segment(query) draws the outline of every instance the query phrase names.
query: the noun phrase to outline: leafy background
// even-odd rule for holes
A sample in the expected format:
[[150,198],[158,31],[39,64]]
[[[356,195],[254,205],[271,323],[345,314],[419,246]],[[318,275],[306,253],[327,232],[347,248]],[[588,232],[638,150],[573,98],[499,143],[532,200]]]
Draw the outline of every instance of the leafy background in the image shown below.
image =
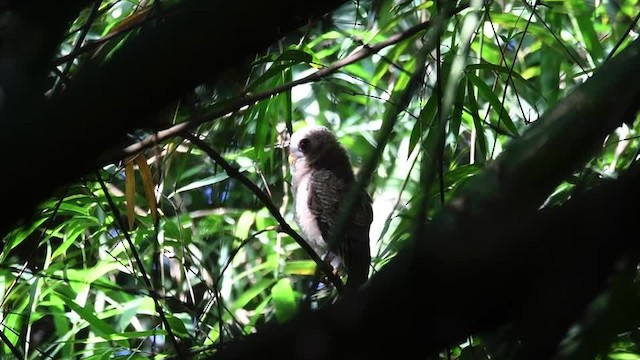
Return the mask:
[[[427,205],[427,219],[456,193],[457,188],[494,158],[533,121],[585,80],[605,61],[637,37],[640,3],[636,0],[600,1],[475,1],[444,5],[431,1],[372,0],[349,3],[274,43],[269,49],[242,62],[217,79],[203,79],[202,84],[153,115],[158,129],[190,121],[202,121],[196,132],[204,147],[177,135],[76,181],[40,205],[36,219],[6,235],[0,258],[0,284],[3,357],[125,359],[174,356],[179,349],[202,355],[224,341],[253,332],[270,321],[286,321],[297,311],[316,265],[277,220],[274,209],[295,229],[286,156],[288,132],[308,124],[323,124],[333,129],[351,156],[354,167],[368,175],[368,190],[374,200],[374,221],[371,232],[372,275],[393,257],[408,238],[421,201]],[[161,11],[157,1],[100,1],[84,11],[72,24],[51,70],[49,93],[60,93],[85,62],[109,58],[128,39],[113,34],[140,31],[153,11]],[[614,178],[638,156],[637,128],[624,125],[609,136],[597,157],[556,189],[544,205],[562,203],[576,187],[589,187],[604,178]],[[588,358],[639,359],[638,330],[624,333]],[[488,358],[493,354],[480,335],[432,357],[437,358]],[[248,96],[264,94],[283,85],[285,90],[220,116],[208,116]],[[130,144],[152,136],[154,128],[130,134]],[[229,172],[210,153],[221,155],[239,173]],[[312,79],[294,87],[285,85],[312,75]],[[314,79],[312,73],[333,69]],[[250,189],[242,178],[257,186]],[[256,197],[256,188],[267,197]],[[161,2],[168,10],[173,2]]]

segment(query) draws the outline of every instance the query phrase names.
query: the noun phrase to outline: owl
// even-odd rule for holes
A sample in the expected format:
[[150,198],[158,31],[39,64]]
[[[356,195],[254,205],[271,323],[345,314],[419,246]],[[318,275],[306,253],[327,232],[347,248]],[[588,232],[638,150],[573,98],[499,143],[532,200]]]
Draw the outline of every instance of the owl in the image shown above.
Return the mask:
[[[336,137],[328,128],[320,126],[309,126],[295,132],[290,138],[289,151],[289,159],[294,201],[295,219],[304,238],[319,256],[332,265],[333,269],[347,275],[346,290],[356,290],[367,280],[371,261],[369,239],[369,231],[373,216],[370,196],[358,184],[347,152],[338,141]],[[337,235],[332,233],[337,224],[347,197],[353,191],[356,201],[352,209],[346,216],[346,224]]]

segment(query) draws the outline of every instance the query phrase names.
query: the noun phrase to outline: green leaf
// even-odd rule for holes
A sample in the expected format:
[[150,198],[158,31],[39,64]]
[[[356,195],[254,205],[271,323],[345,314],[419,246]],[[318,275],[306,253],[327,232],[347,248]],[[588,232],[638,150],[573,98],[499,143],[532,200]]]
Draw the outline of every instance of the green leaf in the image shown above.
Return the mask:
[[244,211],[236,223],[236,228],[234,234],[235,237],[241,240],[248,239],[251,226],[255,223],[256,213],[253,211]]
[[281,323],[288,321],[297,313],[297,305],[295,292],[292,287],[289,279],[285,278],[278,281],[271,289],[271,296],[275,305],[275,309],[276,319]]
[[[58,209],[58,213],[61,214],[65,213],[73,215],[89,215],[89,208],[85,206],[79,206],[68,202],[72,199],[66,197],[60,205]],[[88,201],[92,200],[86,197],[83,197],[83,202]],[[56,204],[51,204],[51,208],[55,208]]]
[[307,52],[297,49],[288,49],[281,54],[277,59],[281,61],[293,61],[299,63],[311,63],[313,60],[313,56]]
[[53,259],[60,255],[65,253],[68,249],[76,240],[79,236],[83,234],[86,229],[85,225],[81,223],[75,222],[71,222],[66,226],[66,230],[64,234],[64,238],[63,243],[51,254],[51,259]]
[[42,218],[37,220],[32,223],[27,227],[21,227],[15,230],[8,234],[5,238],[5,244],[2,253],[3,260],[11,250],[20,244],[37,229],[48,219],[46,218]]
[[639,360],[640,358],[640,354],[624,352],[618,352],[616,353],[612,353],[608,355],[608,358],[614,360]]
[[250,288],[242,293],[233,304],[233,309],[238,309],[242,308],[248,304],[252,300],[264,292],[269,288],[275,284],[276,279],[262,279],[255,284]]
[[[540,67],[545,70],[540,72],[539,80],[542,91],[542,95],[546,97],[549,106],[550,106],[556,103],[560,94],[560,74],[561,70],[562,56],[548,45],[544,44],[540,50],[541,63]],[[552,13],[547,15],[547,18],[550,23],[550,26],[559,27],[561,24],[559,14]]]
[[473,86],[471,82],[467,82],[468,89],[467,93],[469,101],[469,110],[472,116],[473,120],[473,124],[475,129],[476,135],[476,142],[480,151],[480,155],[475,157],[474,161],[480,161],[484,162],[485,159],[487,159],[488,151],[488,146],[484,130],[483,122],[479,115],[478,107]]
[[600,40],[594,27],[594,20],[591,12],[587,9],[587,5],[581,1],[573,2],[573,6],[579,7],[569,14],[574,17],[576,21],[578,29],[588,52],[595,63],[599,62],[600,60],[604,59],[605,53],[604,49],[601,44]]
[[[513,79],[518,81],[518,84],[522,84],[531,90],[537,96],[544,97],[540,90],[533,85],[532,82],[526,79],[520,74],[514,70],[510,71],[510,69],[504,66],[484,62],[480,64],[469,64],[466,68],[466,72],[469,72],[477,70],[483,70],[490,71],[506,75],[510,75]],[[557,57],[556,53],[552,54]]]
[[[530,37],[547,45],[553,49],[567,61],[576,65],[581,68],[586,68],[590,66],[581,54],[572,46],[568,46],[560,41],[557,36],[554,36],[554,30],[550,30],[538,23],[525,21],[521,18],[512,14],[498,13],[492,13],[492,20],[496,23],[524,31],[526,29]],[[560,32],[560,28],[556,28],[556,31]]]
[[432,129],[434,122],[435,116],[437,112],[438,102],[438,97],[436,93],[433,93],[425,105],[420,112],[419,121],[416,122],[411,133],[409,145],[409,154],[414,151],[415,147],[418,145],[419,141],[424,135],[426,133]]
[[315,273],[316,263],[311,260],[291,260],[286,262],[283,270],[284,274],[289,275],[312,275]]
[[187,329],[183,321],[175,316],[173,315],[175,314],[166,313],[165,315],[171,329],[174,335],[180,338],[188,338],[189,334]]
[[273,61],[273,64],[263,73],[249,84],[247,89],[252,90],[256,90],[261,85],[267,82],[267,80],[274,78],[280,75],[285,71],[290,69],[294,66],[301,63],[311,63],[313,60],[313,56],[305,51],[294,49],[290,49],[285,51]]
[[456,139],[458,135],[462,119],[462,114],[464,110],[464,103],[466,91],[466,87],[467,80],[463,77],[458,85],[455,97],[454,107],[449,125],[449,133]]
[[254,138],[254,150],[255,157],[254,162],[257,158],[258,163],[264,158],[265,148],[269,134],[272,129],[271,123],[268,115],[269,109],[269,102],[266,102],[255,105],[256,115],[254,119],[256,123],[256,128]]
[[[142,339],[152,336],[164,335],[168,335],[167,331],[163,329],[154,329],[150,330],[139,331],[125,332],[120,332],[112,336],[111,339],[112,340]],[[182,328],[184,328],[184,324],[178,319],[172,316],[171,315],[172,320],[169,321],[172,327],[172,331],[174,328],[174,321],[176,324],[175,328],[180,328],[179,321],[182,325]]]
[[487,99],[493,108],[496,113],[500,115],[501,125],[504,125],[513,136],[519,136],[518,131],[511,119],[509,115],[509,111],[505,108],[504,109],[502,103],[488,85],[481,79],[473,73],[467,73],[466,76],[474,86],[475,85],[479,92],[483,97]]
[[79,305],[71,299],[60,293],[57,293],[58,295],[70,309],[79,315],[83,319],[88,322],[91,328],[96,334],[105,339],[115,341],[121,346],[128,347],[128,343],[125,341],[111,339],[117,332],[113,327],[106,322],[100,319],[96,316],[92,306],[88,303],[83,307]]
[[[184,186],[179,188],[172,193],[167,196],[168,199],[173,198],[177,194],[183,192],[200,188],[215,184],[223,181],[229,179],[229,175],[225,172],[221,171],[215,175],[196,181]],[[254,166],[247,166],[239,168],[239,172],[243,173]]]

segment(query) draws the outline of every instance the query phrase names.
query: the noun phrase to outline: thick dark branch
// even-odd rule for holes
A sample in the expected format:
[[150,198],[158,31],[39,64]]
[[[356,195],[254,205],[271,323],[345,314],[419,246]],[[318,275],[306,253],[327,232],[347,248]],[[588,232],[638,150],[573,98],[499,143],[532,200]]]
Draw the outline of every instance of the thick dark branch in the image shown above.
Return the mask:
[[[317,313],[303,315],[287,324],[261,334],[252,335],[221,350],[214,359],[251,359],[259,355],[265,357],[276,356],[280,359],[381,358],[396,358],[400,351],[418,358],[437,352],[462,340],[469,334],[493,330],[503,324],[515,324],[518,337],[526,349],[535,350],[540,358],[549,358],[557,343],[549,347],[548,338],[557,340],[580,315],[585,307],[603,287],[619,256],[628,250],[638,254],[638,245],[624,235],[625,229],[619,224],[633,221],[635,212],[629,211],[640,199],[640,190],[636,185],[640,179],[637,171],[622,181],[612,182],[560,208],[506,218],[488,214],[465,221],[454,230],[432,225],[395,259],[378,273],[361,292]],[[380,318],[393,319],[393,328],[388,331],[380,331]]]
[[[523,136],[514,140],[500,157],[480,174],[469,180],[454,199],[387,265],[357,294],[317,313],[303,315],[274,331],[252,336],[221,351],[217,358],[247,358],[277,356],[281,359],[344,358],[351,356],[380,358],[397,356],[397,349],[413,355],[423,355],[438,351],[475,332],[492,330],[503,324],[515,323],[525,344],[533,344],[539,358],[548,358],[557,346],[557,340],[602,287],[617,258],[626,251],[638,254],[638,246],[624,236],[621,224],[634,222],[634,212],[630,211],[640,199],[640,172],[636,167],[622,180],[608,184],[557,209],[535,212],[539,205],[555,185],[595,153],[605,136],[616,127],[634,117],[640,104],[640,40],[637,40],[570,95],[531,126]],[[392,331],[379,331],[380,317],[394,319]],[[540,320],[555,319],[554,326],[541,332]],[[616,96],[602,96],[603,87]],[[465,295],[458,295],[461,283],[465,285]]]
[[[0,234],[5,234],[18,220],[29,216],[34,206],[52,193],[56,188],[96,169],[98,156],[107,148],[122,147],[125,134],[129,131],[150,126],[152,115],[172,100],[206,80],[212,79],[242,59],[263,50],[279,38],[305,24],[309,18],[320,16],[342,4],[345,0],[331,0],[316,2],[287,0],[275,1],[250,0],[230,1],[186,0],[167,11],[168,16],[148,23],[135,34],[130,34],[126,42],[108,57],[83,66],[63,93],[55,97],[44,107],[29,101],[19,90],[32,92],[41,90],[45,73],[41,71],[16,80],[10,72],[6,72],[19,91],[6,96],[17,101],[4,114],[0,142],[4,151],[0,152],[0,162],[5,170],[0,182],[1,195],[6,203],[13,204],[12,211],[0,219]],[[35,7],[28,11],[37,19],[54,17],[57,12],[47,13],[48,7]],[[21,191],[28,181],[40,184]],[[29,150],[16,155],[28,140]],[[11,57],[10,49],[3,48],[2,56]],[[41,2],[62,8],[55,0]],[[56,39],[62,39],[63,31],[58,30]],[[44,57],[44,63],[50,64],[51,58]],[[51,49],[60,44],[54,42]]]

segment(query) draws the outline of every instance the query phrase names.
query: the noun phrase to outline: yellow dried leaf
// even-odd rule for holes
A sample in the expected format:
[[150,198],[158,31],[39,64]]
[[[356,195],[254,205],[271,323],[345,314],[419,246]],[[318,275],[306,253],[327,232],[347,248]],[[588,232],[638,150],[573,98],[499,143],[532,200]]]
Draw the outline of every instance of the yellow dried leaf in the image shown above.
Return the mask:
[[131,160],[126,162],[125,169],[125,193],[126,207],[128,222],[129,229],[132,229],[135,219],[135,182],[134,165]]
[[150,168],[147,163],[147,159],[143,154],[139,154],[136,158],[136,162],[139,168],[143,183],[147,200],[150,206],[151,213],[154,220],[157,220],[158,215],[157,208],[156,200],[154,190],[155,185],[153,179]]

